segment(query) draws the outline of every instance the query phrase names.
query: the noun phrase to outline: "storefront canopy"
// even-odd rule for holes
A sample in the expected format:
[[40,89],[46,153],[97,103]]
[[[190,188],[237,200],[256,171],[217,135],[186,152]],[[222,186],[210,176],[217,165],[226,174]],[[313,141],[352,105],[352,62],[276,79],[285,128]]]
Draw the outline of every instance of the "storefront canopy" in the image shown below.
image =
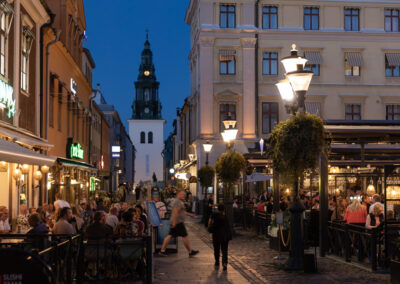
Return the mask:
[[52,166],[56,159],[56,157],[44,155],[33,151],[3,139],[0,139],[0,161],[5,161],[11,163],[27,164],[43,166]]
[[99,170],[95,167],[89,164],[82,162],[69,159],[61,158],[59,158],[56,160],[64,166],[71,167],[75,167],[79,168],[83,170],[91,171],[95,171]]
[[265,175],[261,173],[257,172],[256,172],[249,175],[247,177],[246,182],[250,183],[251,182],[258,182],[267,181],[272,179],[272,176],[270,175]]

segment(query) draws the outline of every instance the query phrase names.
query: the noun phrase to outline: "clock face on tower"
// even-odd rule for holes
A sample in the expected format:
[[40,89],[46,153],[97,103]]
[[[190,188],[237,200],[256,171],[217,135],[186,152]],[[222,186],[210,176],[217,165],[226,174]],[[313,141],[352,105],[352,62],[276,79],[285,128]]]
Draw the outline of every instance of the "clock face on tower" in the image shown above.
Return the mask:
[[144,110],[144,111],[146,114],[149,113],[149,108],[147,106]]
[[145,76],[149,76],[150,75],[150,71],[146,70],[145,69],[144,74]]

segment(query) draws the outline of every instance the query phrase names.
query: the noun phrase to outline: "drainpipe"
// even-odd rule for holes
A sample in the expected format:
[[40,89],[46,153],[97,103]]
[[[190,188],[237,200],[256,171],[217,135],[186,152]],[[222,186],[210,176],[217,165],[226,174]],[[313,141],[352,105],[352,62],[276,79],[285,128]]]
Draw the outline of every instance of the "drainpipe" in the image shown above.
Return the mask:
[[[58,41],[60,36],[61,30],[59,29],[52,28],[54,33],[55,33],[56,37],[53,41],[49,42],[46,46],[46,65],[45,72],[46,80],[45,84],[46,90],[46,95],[45,102],[46,100],[45,123],[45,139],[48,140],[48,130],[49,120],[48,122],[49,114],[49,109],[48,105],[49,101],[49,90],[50,92],[49,83],[49,57],[50,53],[49,50],[50,46],[54,44]],[[48,191],[46,187],[44,191],[45,195],[44,197],[46,202],[48,201]],[[47,188],[47,176],[45,179],[45,185]],[[48,153],[48,151],[46,151],[46,156]]]
[[258,78],[259,74],[258,67],[259,66],[258,62],[259,36],[258,32],[259,22],[259,0],[257,0],[255,4],[255,26],[257,29],[255,35],[256,40],[255,49],[255,102],[256,106],[255,113],[255,130],[256,136],[258,136],[259,130],[258,123],[259,125],[259,108],[258,87]]
[[49,109],[48,105],[49,101],[49,94],[50,90],[49,79],[49,64],[50,46],[56,43],[59,39],[61,31],[60,29],[53,28],[53,32],[55,33],[56,37],[53,41],[49,42],[46,46],[46,68],[45,72],[46,80],[46,103],[45,122],[45,138],[47,141],[48,137],[48,133],[49,117]]

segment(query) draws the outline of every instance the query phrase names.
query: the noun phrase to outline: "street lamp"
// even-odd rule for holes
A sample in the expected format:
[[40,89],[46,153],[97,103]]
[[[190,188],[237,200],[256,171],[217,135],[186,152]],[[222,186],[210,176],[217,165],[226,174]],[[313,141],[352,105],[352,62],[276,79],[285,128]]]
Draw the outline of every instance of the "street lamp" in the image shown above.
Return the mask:
[[203,148],[205,153],[206,153],[206,165],[208,166],[209,161],[208,160],[208,156],[212,149],[213,145],[213,143],[212,145],[209,141],[205,141],[207,142],[203,144]]
[[[295,44],[292,45],[291,55],[282,59],[281,62],[284,66],[286,72],[284,80],[279,81],[276,85],[285,104],[285,106],[288,112],[293,115],[300,115],[305,113],[305,97],[312,79],[313,73],[312,71],[303,70],[308,59],[299,56]],[[291,241],[290,246],[290,254],[288,262],[289,269],[302,269],[304,261],[303,260],[304,254],[301,218],[302,213],[305,209],[298,196],[298,185],[295,184],[292,192],[293,198],[291,205],[289,209],[291,213],[290,228],[290,237]]]
[[225,129],[222,133],[221,131],[221,135],[223,139],[226,144],[227,150],[229,150],[231,149],[233,145],[233,141],[235,140],[238,132],[238,129],[235,127],[237,122],[236,120],[231,119],[230,115],[229,113],[228,119],[224,120],[223,122]]

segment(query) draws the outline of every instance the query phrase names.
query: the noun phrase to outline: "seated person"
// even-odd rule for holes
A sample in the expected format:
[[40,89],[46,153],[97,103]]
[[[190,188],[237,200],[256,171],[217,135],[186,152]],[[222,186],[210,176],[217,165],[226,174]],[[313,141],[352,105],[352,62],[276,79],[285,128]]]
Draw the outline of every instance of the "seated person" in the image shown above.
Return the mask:
[[29,216],[28,221],[29,225],[33,228],[27,232],[27,239],[28,241],[32,241],[32,246],[37,249],[42,250],[48,247],[49,245],[49,241],[47,237],[41,236],[40,235],[46,234],[50,233],[48,228],[45,224],[41,223],[41,216],[37,213],[33,213]]
[[88,226],[85,233],[85,237],[88,239],[108,239],[112,237],[113,231],[112,233],[112,229],[110,226],[106,225],[106,213],[102,210],[100,211],[96,211],[93,217],[93,223]]

